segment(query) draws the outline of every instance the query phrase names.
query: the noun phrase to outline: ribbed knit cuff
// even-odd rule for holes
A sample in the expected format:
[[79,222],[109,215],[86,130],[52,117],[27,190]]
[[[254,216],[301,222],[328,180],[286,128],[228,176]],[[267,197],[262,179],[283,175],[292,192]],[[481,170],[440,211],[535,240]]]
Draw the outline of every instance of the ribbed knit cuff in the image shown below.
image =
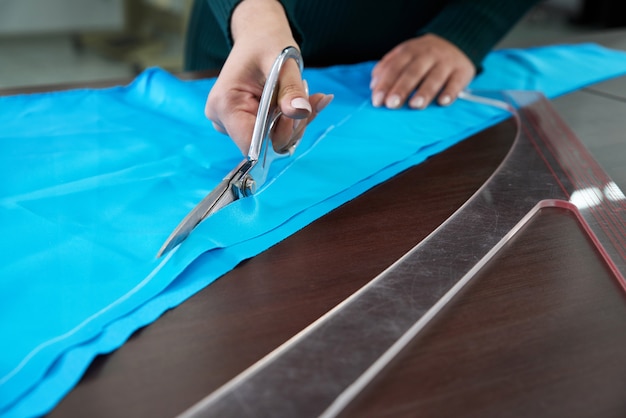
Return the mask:
[[484,58],[493,47],[538,0],[461,0],[451,3],[429,24],[418,33],[418,35],[429,33],[437,35],[453,43],[467,55],[479,73]]

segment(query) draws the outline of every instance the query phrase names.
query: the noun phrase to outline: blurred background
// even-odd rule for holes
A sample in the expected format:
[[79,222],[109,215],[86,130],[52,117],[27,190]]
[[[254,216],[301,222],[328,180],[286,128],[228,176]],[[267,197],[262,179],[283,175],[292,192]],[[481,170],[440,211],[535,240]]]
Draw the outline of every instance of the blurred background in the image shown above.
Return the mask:
[[[0,0],[0,88],[54,84],[61,83],[126,79],[151,66],[158,66],[173,72],[181,71],[187,17],[193,0]],[[574,35],[583,36],[626,25],[626,0],[544,0],[531,10],[497,47],[524,47],[558,42],[569,39]]]

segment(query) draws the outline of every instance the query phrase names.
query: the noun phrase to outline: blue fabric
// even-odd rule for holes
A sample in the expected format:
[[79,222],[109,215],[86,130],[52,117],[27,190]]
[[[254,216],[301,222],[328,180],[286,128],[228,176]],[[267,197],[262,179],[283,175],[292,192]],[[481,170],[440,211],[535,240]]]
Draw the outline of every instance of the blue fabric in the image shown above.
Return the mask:
[[[214,80],[183,82],[158,69],[147,70],[128,86],[99,90],[88,89],[0,98],[0,163],[4,169],[0,189],[0,225],[5,237],[0,246],[0,333],[3,342],[0,363],[0,416],[13,417],[40,415],[50,410],[75,384],[96,355],[117,349],[135,330],[151,322],[246,259],[253,257],[326,213],[407,168],[508,116],[504,111],[460,100],[448,108],[432,106],[423,111],[374,109],[369,103],[369,76],[373,63],[305,71],[311,90],[335,93],[333,103],[310,125],[294,157],[276,163],[266,185],[256,196],[238,201],[201,223],[183,244],[160,260],[154,257],[161,244],[186,213],[242,158],[239,152],[227,137],[215,132],[203,114],[204,100]],[[589,44],[494,52],[487,57],[483,72],[470,87],[483,90],[525,89],[542,91],[551,98],[626,72],[626,54]]]

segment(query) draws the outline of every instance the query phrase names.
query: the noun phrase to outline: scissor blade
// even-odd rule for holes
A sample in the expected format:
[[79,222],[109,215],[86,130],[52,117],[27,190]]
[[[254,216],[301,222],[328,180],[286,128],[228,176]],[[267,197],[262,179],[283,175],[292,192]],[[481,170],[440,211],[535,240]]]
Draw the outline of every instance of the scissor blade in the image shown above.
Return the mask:
[[236,200],[231,190],[230,179],[228,176],[220,182],[204,199],[193,208],[173,231],[161,248],[157,254],[157,258],[168,252],[186,239],[193,229],[206,217],[232,202]]

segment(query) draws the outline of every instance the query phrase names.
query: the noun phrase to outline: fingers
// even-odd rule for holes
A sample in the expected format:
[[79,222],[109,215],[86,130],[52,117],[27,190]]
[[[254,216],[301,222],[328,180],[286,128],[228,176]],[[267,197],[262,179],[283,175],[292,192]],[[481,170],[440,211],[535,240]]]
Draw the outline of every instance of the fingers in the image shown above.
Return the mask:
[[457,70],[450,75],[444,87],[438,97],[438,104],[444,106],[448,105],[455,101],[463,90],[471,81],[475,75],[475,71],[472,66],[471,71],[467,71]]
[[[423,79],[409,102],[410,108],[421,109],[429,105],[438,94],[448,83],[451,70],[441,65],[434,65]],[[451,97],[448,95],[449,99],[445,103],[441,103],[446,105],[451,103]],[[440,101],[442,100],[442,96],[440,96]]]
[[[230,136],[233,141],[244,155],[248,153],[263,87],[265,82],[262,67],[257,61],[249,60],[247,50],[241,51],[234,47],[210,93],[206,103],[205,114],[213,123],[215,129]],[[277,95],[278,105],[283,114],[275,124],[272,134],[274,148],[278,150],[287,147],[301,137],[307,124],[332,100],[332,96],[317,94],[309,97],[308,88],[302,78],[298,64],[293,60],[287,60],[284,64],[278,82],[278,91]]]
[[308,98],[311,105],[312,110],[308,117],[303,119],[296,119],[290,118],[283,114],[277,122],[272,133],[272,139],[274,148],[278,151],[287,149],[301,139],[308,124],[313,121],[318,114],[331,102],[334,96],[320,93],[316,93]]
[[228,135],[239,149],[243,155],[247,155],[249,150],[256,116],[247,112],[231,110],[223,115],[220,123],[214,122],[213,124],[217,131]]
[[385,55],[372,71],[372,104],[377,107],[382,106],[392,109],[401,108],[408,100],[408,106],[415,109],[423,109],[436,99],[439,105],[449,105],[457,98],[462,89],[466,87],[475,75],[475,70],[474,66],[464,53],[451,43],[442,38],[428,34],[402,43]]
[[301,138],[307,125],[316,117],[319,112],[329,104],[334,96],[318,93],[309,97],[308,86],[305,80],[303,80],[298,66],[295,61],[291,60],[284,64],[279,81],[278,104],[283,114],[277,122],[272,135],[273,146],[277,150],[287,149]]
[[215,122],[212,122],[212,124],[215,130],[223,134],[227,134],[227,132],[225,128],[219,123]]
[[372,90],[372,102],[375,107],[385,106],[392,109],[401,107],[406,100],[410,92],[414,90],[418,82],[428,71],[432,64],[426,55],[424,59],[418,60],[413,57],[415,53],[408,48],[406,44],[401,44],[392,50],[389,54],[385,55],[372,71],[372,81],[370,86]]
[[243,154],[247,154],[250,145],[250,141],[258,106],[258,101],[254,92],[243,90],[237,90],[230,88],[231,81],[226,79],[218,79],[207,99],[205,107],[205,114],[208,119],[212,121],[213,125],[216,130],[229,136],[237,146]]
[[[216,130],[229,135],[244,155],[248,153],[250,145],[251,135],[256,119],[256,108],[258,108],[258,102],[254,103],[254,98],[250,98],[246,102],[243,98],[217,101],[222,105],[215,104],[210,95],[206,109],[207,116],[211,119]],[[312,110],[305,119],[294,119],[283,114],[276,122],[272,131],[272,140],[274,148],[278,151],[288,148],[302,137],[307,126],[332,100],[335,96],[317,93],[308,98]]]
[[307,90],[301,74],[297,64],[294,60],[288,60],[284,65],[279,79],[278,90],[278,103],[283,114],[290,118],[301,119],[307,118],[311,114],[312,110],[311,103],[309,102]]

